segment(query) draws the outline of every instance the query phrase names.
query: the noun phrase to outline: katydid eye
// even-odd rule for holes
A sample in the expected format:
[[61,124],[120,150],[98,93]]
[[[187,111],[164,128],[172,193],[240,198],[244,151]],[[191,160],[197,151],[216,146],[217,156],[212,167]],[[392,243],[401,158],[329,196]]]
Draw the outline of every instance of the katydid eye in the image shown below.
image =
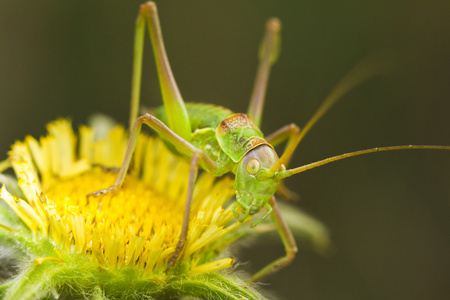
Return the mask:
[[247,164],[246,169],[249,174],[254,175],[259,172],[260,168],[261,168],[261,164],[260,163],[256,158],[252,158]]

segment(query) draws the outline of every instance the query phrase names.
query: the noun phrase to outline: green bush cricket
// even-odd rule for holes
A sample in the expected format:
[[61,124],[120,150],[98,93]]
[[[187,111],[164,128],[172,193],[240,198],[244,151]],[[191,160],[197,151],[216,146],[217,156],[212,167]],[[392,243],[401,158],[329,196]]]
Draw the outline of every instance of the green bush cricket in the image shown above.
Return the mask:
[[[267,22],[266,31],[259,52],[260,60],[254,87],[247,114],[236,114],[225,108],[206,104],[192,103],[184,103],[171,70],[165,50],[155,2],[148,2],[140,7],[136,24],[130,118],[130,136],[126,154],[114,185],[106,189],[91,193],[87,196],[98,196],[119,189],[125,178],[142,125],[146,124],[168,143],[173,151],[190,160],[190,169],[183,225],[177,247],[167,267],[167,272],[175,264],[182,250],[186,240],[193,189],[199,166],[206,171],[216,176],[231,172],[235,174],[236,201],[231,209],[241,223],[264,208],[268,209],[263,216],[251,226],[255,226],[270,215],[280,235],[286,251],[286,255],[270,263],[251,277],[248,281],[256,281],[283,268],[293,260],[297,251],[296,243],[290,230],[283,219],[274,196],[276,191],[285,195],[291,194],[282,183],[282,179],[307,170],[335,161],[350,157],[374,152],[407,149],[443,149],[450,150],[449,146],[414,145],[396,146],[367,149],[335,156],[292,169],[286,169],[296,147],[306,134],[331,106],[348,91],[361,82],[375,75],[379,69],[375,60],[367,59],[352,69],[332,91],[301,131],[295,124],[288,125],[266,137],[259,130],[270,69],[277,59],[279,53],[281,24],[278,19],[272,18]],[[145,31],[145,26],[148,26],[158,73],[164,105],[156,110],[154,115],[146,114],[138,117],[140,95],[142,60]],[[273,147],[287,141],[285,150],[281,157],[277,155]]]

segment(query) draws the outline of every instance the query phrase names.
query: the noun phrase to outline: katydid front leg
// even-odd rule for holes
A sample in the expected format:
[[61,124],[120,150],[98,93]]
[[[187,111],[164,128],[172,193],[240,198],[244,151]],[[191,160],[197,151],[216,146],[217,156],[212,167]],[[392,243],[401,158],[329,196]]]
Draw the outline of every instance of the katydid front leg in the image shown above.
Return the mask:
[[255,274],[249,279],[246,281],[250,283],[258,281],[262,278],[269,275],[274,273],[286,266],[290,264],[293,260],[298,250],[295,240],[291,231],[282,216],[276,200],[273,195],[269,203],[272,208],[271,218],[274,223],[282,241],[286,252],[285,256],[278,259],[269,264]]
[[[286,140],[288,140],[287,144],[285,148],[285,152],[290,147],[296,147],[295,143],[297,139],[300,134],[300,128],[296,124],[292,123],[281,128],[275,132],[266,137],[267,142],[268,142],[274,147],[278,145]],[[280,182],[277,188],[277,193],[285,199],[295,201],[299,199],[298,194],[292,191],[284,184],[284,180],[280,180]],[[285,168],[288,168],[292,156],[286,160],[284,164]]]

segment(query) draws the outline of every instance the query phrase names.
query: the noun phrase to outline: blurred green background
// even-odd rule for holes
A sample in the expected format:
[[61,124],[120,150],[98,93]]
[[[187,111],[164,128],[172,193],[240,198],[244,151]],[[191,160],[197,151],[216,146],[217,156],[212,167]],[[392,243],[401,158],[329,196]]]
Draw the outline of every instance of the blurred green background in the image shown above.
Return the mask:
[[[257,63],[256,55],[266,19],[274,15],[283,21],[281,57],[273,70],[268,91],[262,129],[267,134],[290,122],[303,126],[333,86],[360,60],[376,51],[388,51],[394,59],[391,73],[362,84],[347,95],[310,132],[299,147],[292,162],[295,166],[345,152],[378,146],[409,144],[450,144],[450,82],[450,8],[446,1],[205,1],[171,1],[157,1],[168,55],[185,101],[216,103],[238,112],[246,112]],[[292,265],[266,280],[265,289],[282,299],[450,299],[450,153],[445,151],[407,151],[376,154],[346,160],[301,174],[288,180],[288,185],[302,196],[298,205],[325,223],[331,231],[335,252],[329,257],[320,256],[303,246]],[[71,117],[76,125],[83,123],[94,112],[106,113],[126,125],[128,114],[134,23],[140,1],[2,1],[0,5],[0,151],[5,157],[10,145],[27,134],[38,136],[45,132],[45,124],[58,117]],[[145,106],[158,106],[161,101],[151,50],[148,46],[145,55],[142,97]],[[255,268],[284,253],[280,241],[252,246],[252,253],[245,253],[246,268]]]

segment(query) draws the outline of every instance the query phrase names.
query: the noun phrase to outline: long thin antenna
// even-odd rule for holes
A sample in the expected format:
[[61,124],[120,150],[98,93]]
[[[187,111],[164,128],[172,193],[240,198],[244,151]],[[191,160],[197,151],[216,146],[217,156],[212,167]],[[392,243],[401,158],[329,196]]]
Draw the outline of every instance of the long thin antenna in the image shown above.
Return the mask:
[[357,151],[343,154],[324,159],[316,162],[311,163],[306,165],[291,169],[280,172],[275,176],[280,179],[292,176],[292,175],[306,171],[326,164],[340,160],[351,157],[365,154],[377,152],[398,150],[419,149],[425,149],[446,150],[450,150],[450,146],[423,145],[404,145],[400,146],[379,147]]
[[300,133],[298,140],[301,141],[306,134],[316,123],[331,107],[334,104],[345,94],[352,89],[364,81],[372,77],[378,73],[382,67],[380,61],[375,58],[376,57],[371,56],[362,61],[355,66],[335,87],[330,93],[324,101],[319,108],[305,125]]
[[279,161],[269,171],[273,173],[279,169],[282,164],[286,164],[298,144],[323,115],[345,94],[356,86],[380,72],[384,65],[377,56],[372,55],[359,63],[339,82],[329,94],[314,114],[305,125],[302,129],[296,140],[283,154]]

